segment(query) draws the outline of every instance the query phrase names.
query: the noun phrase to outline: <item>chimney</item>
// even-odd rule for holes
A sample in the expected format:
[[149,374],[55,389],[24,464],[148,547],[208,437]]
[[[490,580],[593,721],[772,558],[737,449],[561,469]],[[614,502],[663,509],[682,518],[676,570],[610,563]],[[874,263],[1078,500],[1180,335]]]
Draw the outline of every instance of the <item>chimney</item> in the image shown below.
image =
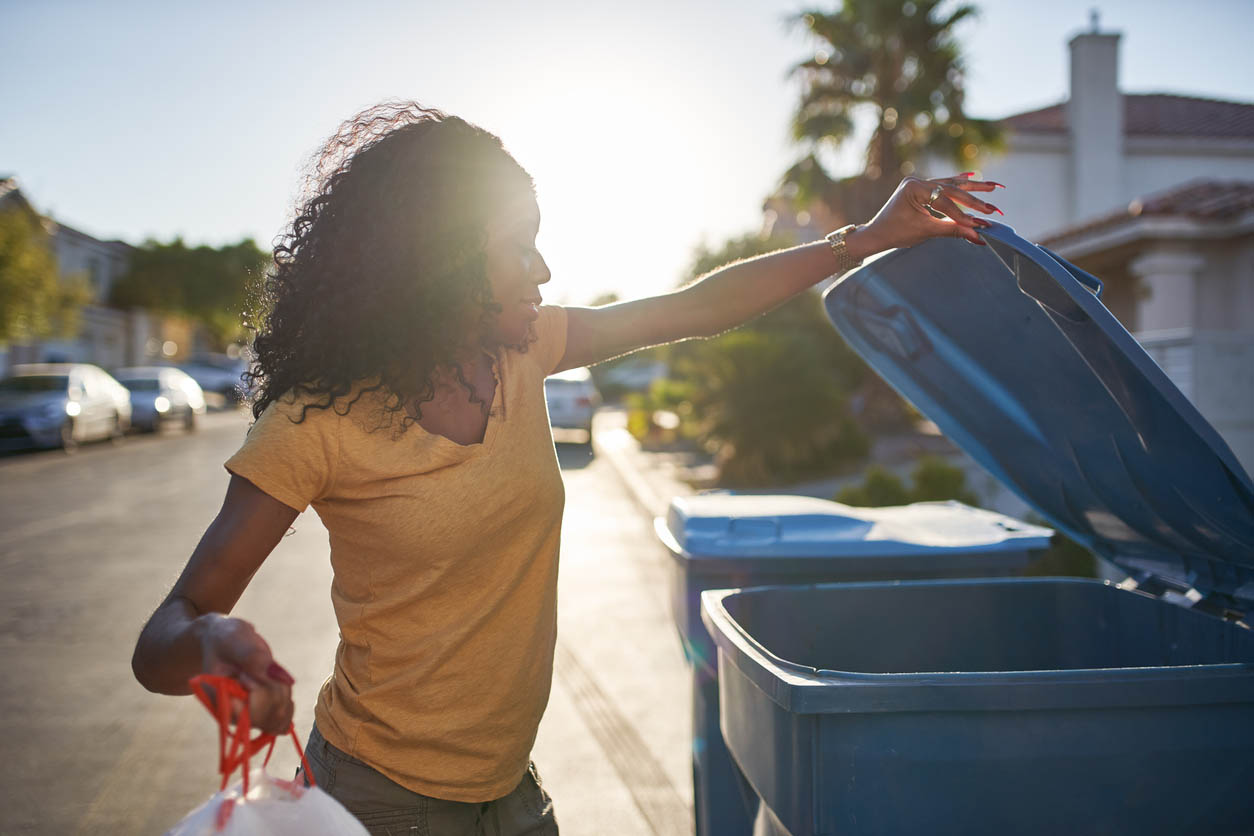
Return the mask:
[[1071,210],[1073,223],[1113,210],[1124,202],[1122,165],[1123,153],[1123,102],[1118,87],[1118,33],[1099,33],[1096,12],[1091,13],[1091,31],[1076,35],[1069,43],[1070,57],[1070,96],[1067,106],[1071,155]]

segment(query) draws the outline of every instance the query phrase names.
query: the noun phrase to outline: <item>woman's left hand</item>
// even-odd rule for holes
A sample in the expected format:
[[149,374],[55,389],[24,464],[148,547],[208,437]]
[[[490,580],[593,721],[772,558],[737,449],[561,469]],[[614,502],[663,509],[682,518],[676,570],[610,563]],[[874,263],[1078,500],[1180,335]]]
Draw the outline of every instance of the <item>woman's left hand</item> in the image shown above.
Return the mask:
[[[966,214],[964,207],[988,214],[995,212],[1001,214],[1000,209],[974,196],[971,192],[990,192],[1003,185],[990,181],[971,180],[969,172],[955,176],[926,180],[910,177],[903,179],[893,194],[872,220],[849,235],[849,248],[859,259],[886,249],[912,246],[934,237],[959,237],[978,245],[984,245],[977,231],[990,225],[986,220]],[[941,216],[937,216],[928,210],[929,204]]]

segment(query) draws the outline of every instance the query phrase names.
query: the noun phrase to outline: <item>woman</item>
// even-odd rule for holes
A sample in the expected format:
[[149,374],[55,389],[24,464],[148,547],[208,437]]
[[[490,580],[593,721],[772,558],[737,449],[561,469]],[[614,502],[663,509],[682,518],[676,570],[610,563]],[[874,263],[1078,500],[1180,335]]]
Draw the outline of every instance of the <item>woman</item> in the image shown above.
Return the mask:
[[[535,245],[540,218],[531,180],[496,137],[453,116],[405,102],[374,107],[346,122],[322,151],[313,191],[278,247],[266,288],[267,315],[256,338],[254,423],[242,448],[225,463],[231,477],[224,502],[178,580],[140,635],[132,662],[137,680],[156,693],[188,694],[188,679],[199,672],[233,674],[249,688],[252,719],[262,729],[282,732],[292,720],[291,678],[248,622],[227,616],[253,575],[301,511],[312,503],[330,533],[333,602],[341,632],[334,673],[321,689],[307,751],[317,781],[376,832],[472,833],[486,819],[502,834],[557,832],[551,806],[527,760],[549,693],[556,628],[556,569],[564,493],[546,415],[542,381],[551,373],[598,362],[648,346],[724,332],[882,249],[913,245],[933,236],[957,236],[980,245],[977,229],[987,224],[960,209],[994,210],[972,194],[996,187],[961,176],[932,181],[906,179],[872,221],[805,245],[726,267],[677,292],[594,309],[543,306],[540,288],[551,276]],[[630,238],[607,234],[607,257],[630,257]]]

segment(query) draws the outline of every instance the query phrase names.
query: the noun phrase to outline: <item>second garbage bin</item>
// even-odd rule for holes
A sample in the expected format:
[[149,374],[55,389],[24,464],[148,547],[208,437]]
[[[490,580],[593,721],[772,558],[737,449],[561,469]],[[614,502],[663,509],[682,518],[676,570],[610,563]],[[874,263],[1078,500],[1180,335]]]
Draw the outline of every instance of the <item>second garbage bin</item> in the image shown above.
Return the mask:
[[1047,547],[1053,531],[955,502],[929,502],[889,508],[857,508],[810,497],[778,495],[746,495],[714,492],[673,499],[667,518],[654,521],[656,534],[672,555],[672,608],[682,643],[693,670],[693,782],[697,836],[748,836],[752,831],[759,798],[745,782],[728,753],[720,729],[717,658],[713,642],[701,621],[700,594],[708,589],[780,583],[806,584],[824,581],[1005,576],[1022,569],[1034,553]]

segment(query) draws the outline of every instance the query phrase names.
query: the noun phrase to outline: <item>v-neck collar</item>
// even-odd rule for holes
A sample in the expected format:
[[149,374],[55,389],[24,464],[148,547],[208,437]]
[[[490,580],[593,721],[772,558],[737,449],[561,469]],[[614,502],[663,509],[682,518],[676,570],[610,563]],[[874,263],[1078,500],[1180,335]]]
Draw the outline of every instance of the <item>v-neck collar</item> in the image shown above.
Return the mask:
[[470,455],[485,454],[491,450],[500,423],[504,418],[504,396],[505,382],[503,370],[503,351],[499,350],[494,354],[484,348],[484,353],[491,359],[495,383],[493,399],[490,406],[482,440],[468,444],[462,444],[442,434],[430,432],[415,421],[414,426],[422,433],[433,440],[441,448]]

